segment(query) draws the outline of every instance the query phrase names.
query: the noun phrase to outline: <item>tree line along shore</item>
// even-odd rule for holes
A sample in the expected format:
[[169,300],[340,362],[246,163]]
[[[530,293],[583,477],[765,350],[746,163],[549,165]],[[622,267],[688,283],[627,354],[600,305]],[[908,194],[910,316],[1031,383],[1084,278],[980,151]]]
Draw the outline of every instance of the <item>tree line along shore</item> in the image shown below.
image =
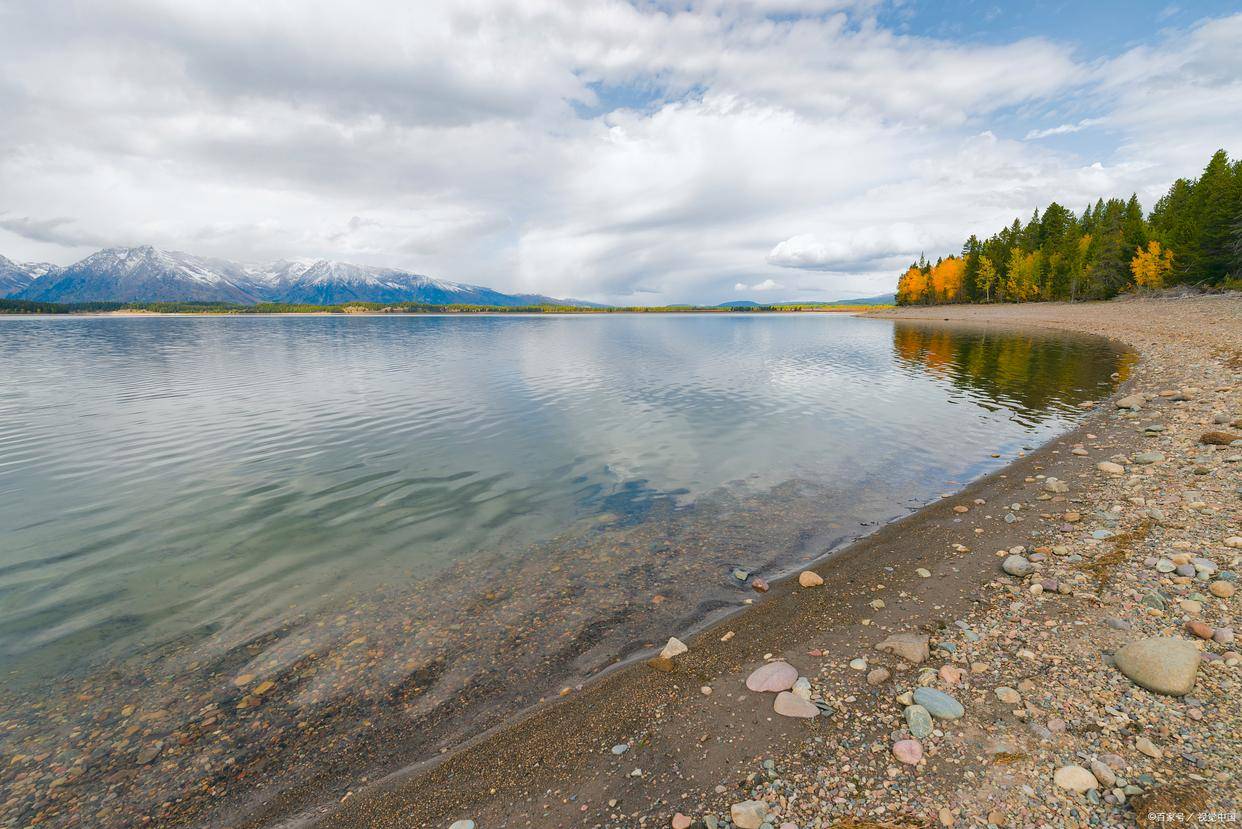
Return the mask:
[[905,305],[1107,299],[1128,291],[1153,290],[1183,285],[1203,289],[1242,289],[1242,160],[1231,161],[1224,149],[1216,151],[1198,179],[1178,179],[1146,217],[1137,197],[1099,199],[1078,215],[1054,201],[1024,224],[1016,218],[1011,225],[983,240],[972,234],[963,245],[961,253],[937,260],[934,264],[921,257],[898,278],[897,305]]

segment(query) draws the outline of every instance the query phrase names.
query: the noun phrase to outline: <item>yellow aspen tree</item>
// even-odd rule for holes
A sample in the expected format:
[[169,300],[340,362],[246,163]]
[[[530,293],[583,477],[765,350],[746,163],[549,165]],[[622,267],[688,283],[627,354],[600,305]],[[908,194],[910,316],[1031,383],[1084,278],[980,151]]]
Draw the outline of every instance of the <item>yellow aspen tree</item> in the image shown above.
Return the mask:
[[1136,283],[1139,287],[1157,290],[1163,287],[1166,279],[1172,272],[1174,255],[1171,249],[1163,249],[1158,241],[1152,240],[1148,244],[1147,249],[1136,248],[1136,253],[1130,264]]

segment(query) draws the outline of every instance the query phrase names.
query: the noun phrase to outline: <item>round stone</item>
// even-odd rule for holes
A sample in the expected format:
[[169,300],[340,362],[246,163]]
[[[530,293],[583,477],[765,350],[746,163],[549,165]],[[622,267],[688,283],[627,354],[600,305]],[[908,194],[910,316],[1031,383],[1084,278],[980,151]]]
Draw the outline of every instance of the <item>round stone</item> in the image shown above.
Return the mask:
[[874,686],[882,684],[890,678],[891,674],[887,668],[879,667],[874,669],[867,674],[866,680],[868,684]]
[[955,720],[963,716],[964,710],[961,704],[952,696],[936,689],[925,687],[920,687],[914,690],[913,698],[915,703],[922,706],[935,718],[946,720]]
[[824,581],[820,575],[810,570],[801,572],[798,579],[801,587],[806,588],[811,588],[823,585]]
[[1184,695],[1193,688],[1200,660],[1198,648],[1189,640],[1167,637],[1154,637],[1129,643],[1114,654],[1114,663],[1119,671],[1137,684],[1154,692],[1176,696]]
[[782,691],[777,695],[773,708],[774,712],[782,716],[794,718],[816,718],[820,713],[818,707],[811,702],[789,691]]
[[1186,628],[1188,632],[1200,639],[1207,640],[1212,638],[1215,632],[1213,627],[1201,621],[1192,621],[1187,623]]
[[923,759],[923,753],[921,745],[917,740],[899,740],[893,745],[892,750],[893,755],[901,762],[911,765],[916,765]]
[[1221,598],[1229,598],[1233,596],[1236,591],[1235,585],[1228,581],[1222,580],[1218,580],[1212,582],[1209,586],[1209,591],[1214,596]]
[[1006,686],[1002,686],[995,689],[995,694],[1000,701],[1007,704],[1018,704],[1021,700],[1021,695],[1014,689]]
[[903,712],[908,727],[913,737],[920,739],[927,737],[931,734],[934,726],[931,716],[925,707],[916,704],[906,707]]
[[790,690],[798,679],[798,670],[788,663],[781,661],[773,661],[765,664],[751,673],[746,681],[746,687],[753,692],[780,692]]
[[1033,565],[1025,558],[1019,555],[1010,555],[1002,562],[1002,570],[1009,575],[1021,578],[1030,574],[1033,570]]
[[1054,783],[1061,788],[1078,792],[1084,792],[1098,788],[1099,784],[1096,778],[1089,770],[1077,765],[1067,765],[1057,769],[1054,774]]

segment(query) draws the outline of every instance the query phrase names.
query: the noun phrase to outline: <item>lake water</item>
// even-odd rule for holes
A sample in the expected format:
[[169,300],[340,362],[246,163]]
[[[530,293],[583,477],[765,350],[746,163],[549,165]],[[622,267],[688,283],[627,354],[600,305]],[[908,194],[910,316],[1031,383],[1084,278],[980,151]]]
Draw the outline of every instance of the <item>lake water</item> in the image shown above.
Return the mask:
[[[671,315],[108,318],[0,318],[0,717],[43,695],[39,719],[0,738],[3,753],[34,752],[88,720],[109,747],[98,760],[99,792],[83,789],[81,805],[142,801],[144,787],[104,800],[108,766],[196,723],[239,729],[261,704],[266,727],[312,729],[288,751],[395,709],[419,736],[397,760],[432,753],[593,672],[755,594],[731,575],[737,566],[771,578],[957,487],[1073,424],[1079,402],[1107,395],[1125,358],[1101,340],[927,326],[843,315]],[[177,769],[162,771],[160,795],[231,776],[194,745]],[[126,732],[125,702],[156,713],[136,736]],[[239,748],[231,765],[274,761]]]

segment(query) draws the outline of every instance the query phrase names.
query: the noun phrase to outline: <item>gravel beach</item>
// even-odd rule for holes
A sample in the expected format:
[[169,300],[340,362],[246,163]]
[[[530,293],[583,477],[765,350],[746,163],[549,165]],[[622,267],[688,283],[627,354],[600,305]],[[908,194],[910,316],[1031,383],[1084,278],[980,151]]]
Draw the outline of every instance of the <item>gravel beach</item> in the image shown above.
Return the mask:
[[898,309],[883,316],[962,324],[1041,327],[1106,335],[1132,347],[1139,358],[1116,397],[1095,405],[1081,427],[963,489],[849,547],[809,573],[776,583],[746,611],[685,638],[689,651],[625,667],[444,758],[362,789],[329,810],[302,815],[301,824],[326,826],[449,826],[460,819],[482,827],[738,827],[744,829],[881,826],[1144,826],[1237,824],[1242,806],[1242,660],[1236,640],[1237,574],[1242,551],[1242,442],[1242,298],[1233,295],[1084,304]]

